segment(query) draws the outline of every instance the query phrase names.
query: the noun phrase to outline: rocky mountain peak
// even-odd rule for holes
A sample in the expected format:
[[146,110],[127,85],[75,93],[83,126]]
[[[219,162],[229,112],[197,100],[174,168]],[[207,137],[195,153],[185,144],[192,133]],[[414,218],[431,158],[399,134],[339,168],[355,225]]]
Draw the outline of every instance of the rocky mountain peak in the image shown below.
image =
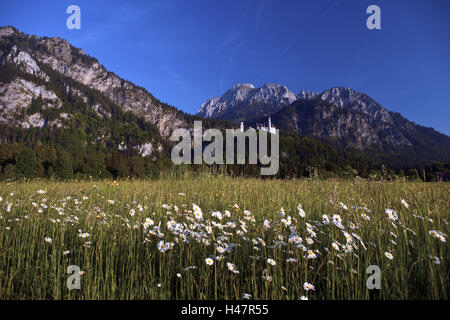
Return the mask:
[[7,37],[19,32],[18,30],[11,26],[5,26],[1,27],[0,25],[0,37]]
[[[233,110],[239,113],[253,112],[255,110],[251,108],[248,110],[241,110],[241,107],[248,105],[270,104],[273,109],[277,110],[283,106],[290,104],[297,99],[296,95],[284,85],[272,83],[268,83],[256,89],[253,84],[239,84],[235,85],[221,96],[210,99],[203,103],[197,114],[198,115],[207,118],[227,117],[226,113],[232,112]],[[271,110],[265,110],[260,113],[265,114]]]
[[326,90],[319,95],[318,98],[329,103],[341,108],[345,108],[367,114],[373,117],[378,120],[385,122],[392,122],[392,116],[390,112],[374,100],[367,95],[354,90],[349,88],[341,87],[333,87],[333,88]]
[[252,100],[255,100],[259,102],[276,102],[280,104],[286,105],[291,103],[297,99],[295,94],[284,85],[269,83],[264,85],[253,95]]
[[243,83],[239,84],[236,84],[232,86],[231,90],[238,90],[242,88],[254,89],[256,87],[253,84],[249,83]]

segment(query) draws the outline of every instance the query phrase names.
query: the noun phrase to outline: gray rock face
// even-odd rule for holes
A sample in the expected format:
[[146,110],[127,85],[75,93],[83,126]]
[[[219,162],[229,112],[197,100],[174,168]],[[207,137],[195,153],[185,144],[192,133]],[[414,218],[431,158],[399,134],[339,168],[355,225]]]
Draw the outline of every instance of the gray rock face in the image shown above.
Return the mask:
[[151,155],[153,153],[154,149],[153,145],[149,142],[142,145],[137,146],[135,147],[141,155],[143,157],[147,157]]
[[10,26],[5,26],[7,27],[0,27],[0,38],[4,37],[8,37],[8,36],[12,35],[17,32],[17,30]]
[[313,92],[303,91],[303,90],[298,94],[297,95],[297,99],[300,99],[311,100],[316,98],[320,95],[319,94],[318,92]]
[[0,105],[2,110],[7,111],[13,111],[22,108],[26,107],[30,104],[33,97],[42,96],[43,99],[47,99],[52,101],[54,103],[48,103],[48,105],[55,106],[60,105],[60,101],[56,94],[45,87],[23,79],[17,79],[12,82],[8,83],[0,83]]
[[346,108],[352,110],[358,111],[369,115],[373,117],[378,120],[385,122],[392,122],[393,120],[390,112],[365,94],[355,91],[349,88],[342,88],[336,87],[329,90],[323,91],[318,97],[318,98],[341,108]]
[[[271,105],[272,112],[297,100],[296,95],[285,86],[274,84],[267,84],[259,88],[255,88],[253,84],[236,84],[222,96],[213,98],[203,103],[196,115],[207,118],[219,118],[234,111],[245,113],[246,110],[241,110],[248,105]],[[225,116],[224,118],[230,118]]]
[[22,122],[22,127],[26,129],[30,128],[31,127],[36,127],[41,128],[43,127],[45,122],[41,114],[39,113],[35,113],[29,116],[28,115],[26,122]]
[[45,73],[41,71],[35,60],[30,56],[30,54],[24,51],[20,51],[17,46],[13,46],[9,53],[3,55],[4,57],[0,60],[0,64],[13,63],[19,66],[22,70],[26,72],[37,76],[45,80],[45,81],[49,81],[49,77]]
[[[359,149],[364,149],[372,147],[383,147],[388,145],[392,147],[407,147],[412,146],[412,142],[406,138],[402,131],[397,128],[394,122],[385,121],[381,121],[374,116],[364,112],[353,112],[351,108],[342,107],[332,104],[316,104],[313,108],[308,122],[297,123],[297,131],[300,133],[315,136],[321,138],[333,138],[341,141],[345,140],[347,146]],[[305,118],[305,116],[300,116],[299,118]],[[344,108],[346,110],[339,110]]]
[[6,122],[12,125],[25,128],[36,127],[42,127],[44,123],[42,116],[39,114],[34,114],[27,116],[22,116],[23,111],[29,106],[33,98],[41,96],[44,100],[43,108],[61,108],[61,102],[54,92],[50,91],[44,86],[22,79],[17,79],[9,83],[0,83],[0,122]]

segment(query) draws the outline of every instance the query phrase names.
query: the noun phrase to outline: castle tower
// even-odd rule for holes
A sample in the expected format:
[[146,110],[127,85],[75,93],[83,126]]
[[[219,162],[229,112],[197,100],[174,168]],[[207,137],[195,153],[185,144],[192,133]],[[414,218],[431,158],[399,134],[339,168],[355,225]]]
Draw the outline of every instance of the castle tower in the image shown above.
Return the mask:
[[240,131],[243,132],[244,132],[244,126],[243,122],[241,122],[240,127]]

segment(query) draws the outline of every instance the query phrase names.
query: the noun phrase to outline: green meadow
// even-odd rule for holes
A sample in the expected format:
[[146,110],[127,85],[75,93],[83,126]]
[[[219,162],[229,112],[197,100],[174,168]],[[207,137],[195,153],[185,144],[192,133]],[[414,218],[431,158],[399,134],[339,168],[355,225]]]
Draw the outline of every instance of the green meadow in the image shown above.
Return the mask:
[[[392,182],[248,179],[203,175],[152,181],[105,181],[61,182],[46,180],[0,183],[0,299],[290,299],[448,299],[450,277],[448,235],[450,218],[449,183]],[[379,289],[369,290],[367,268],[372,265],[379,266]],[[67,273],[68,266],[77,266],[79,270],[79,289],[67,287],[78,273]]]

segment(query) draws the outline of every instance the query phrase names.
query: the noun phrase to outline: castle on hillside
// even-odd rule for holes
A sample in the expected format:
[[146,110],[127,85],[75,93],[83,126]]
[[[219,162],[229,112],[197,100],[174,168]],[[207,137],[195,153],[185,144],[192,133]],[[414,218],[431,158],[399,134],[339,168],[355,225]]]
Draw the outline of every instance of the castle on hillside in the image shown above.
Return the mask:
[[[276,127],[274,126],[272,126],[271,119],[272,118],[268,117],[268,124],[267,126],[263,125],[257,124],[257,126],[256,130],[259,130],[268,132],[272,134],[276,134]],[[240,127],[240,131],[243,132],[244,132],[244,124],[245,123],[241,122]],[[252,127],[249,128],[252,129]]]

